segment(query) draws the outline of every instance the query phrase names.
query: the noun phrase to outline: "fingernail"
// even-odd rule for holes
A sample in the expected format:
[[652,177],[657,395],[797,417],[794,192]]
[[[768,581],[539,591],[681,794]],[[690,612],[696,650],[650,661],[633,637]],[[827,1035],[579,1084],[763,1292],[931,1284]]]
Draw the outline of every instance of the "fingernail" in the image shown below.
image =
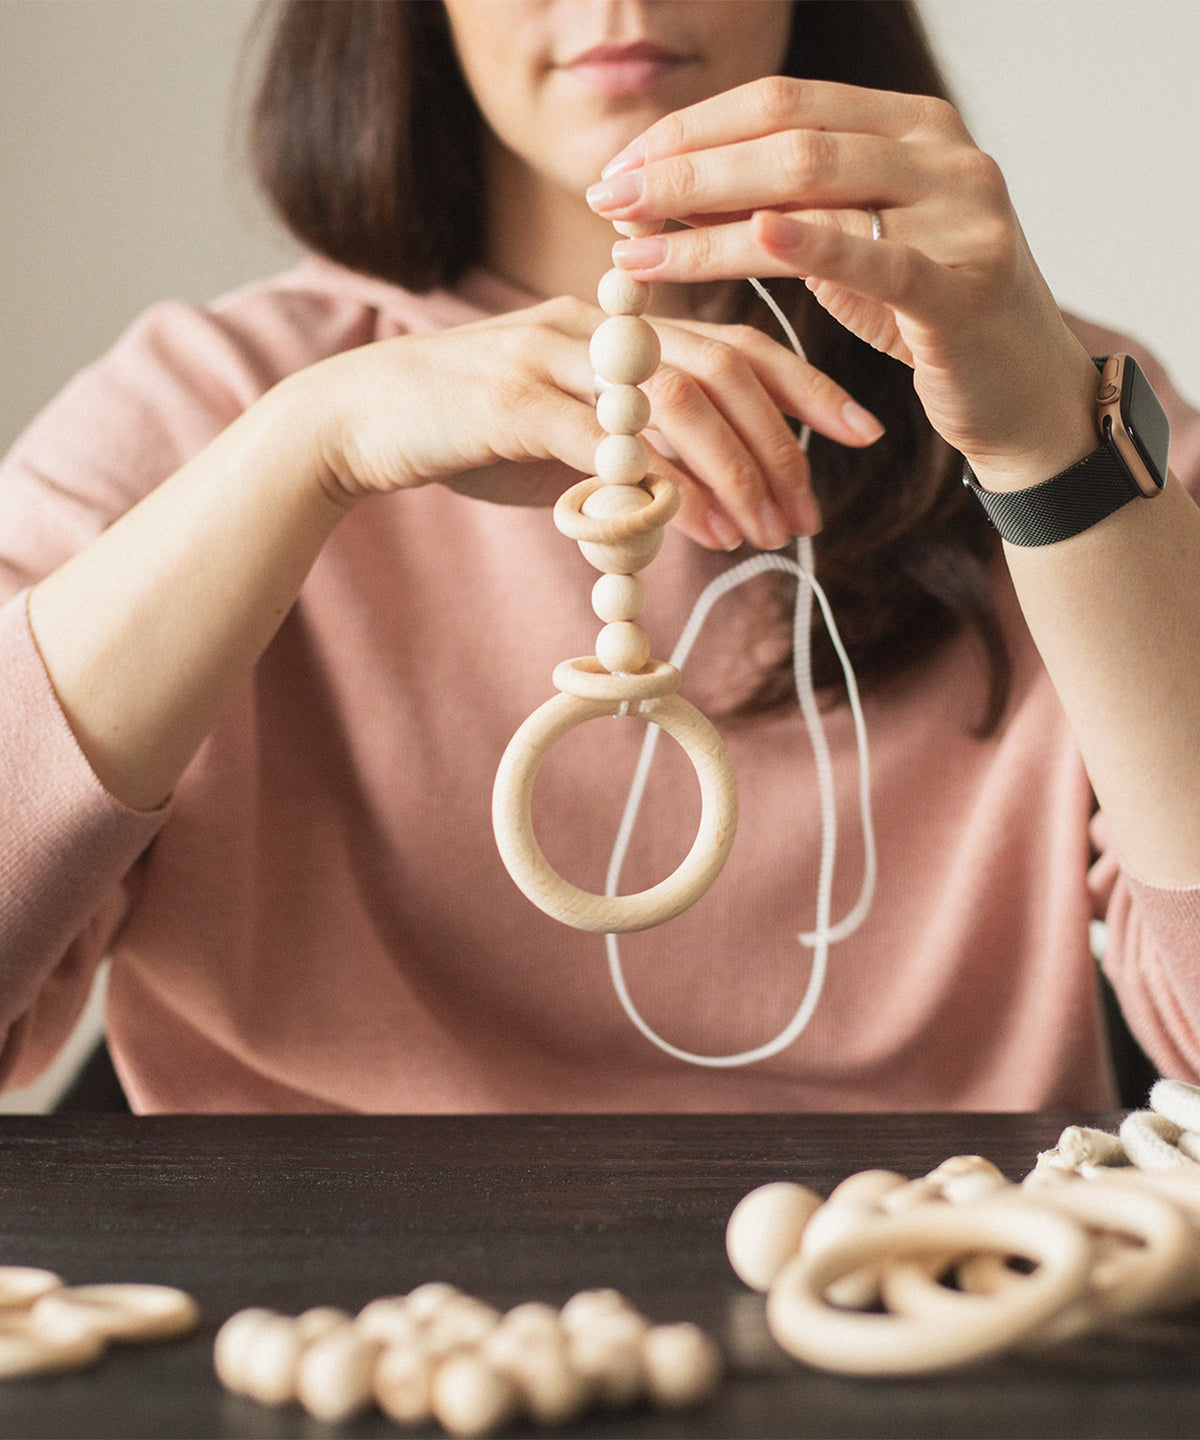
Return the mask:
[[852,400],[848,400],[842,407],[841,414],[844,421],[855,434],[868,443],[875,443],[885,432],[885,428],[877,418],[864,408]]
[[644,175],[639,170],[629,173],[622,173],[609,180],[603,180],[590,186],[586,192],[587,203],[593,210],[605,211],[625,208],[641,199],[644,192]]
[[601,172],[601,179],[606,180],[625,171],[640,167],[645,161],[645,149],[641,140],[635,140],[610,160]]
[[790,537],[789,527],[782,511],[773,501],[767,500],[760,509],[760,523],[765,549],[770,550],[778,549],[787,544]]
[[668,252],[667,240],[662,236],[617,241],[612,248],[613,264],[627,270],[649,270],[657,267],[666,260]]
[[806,488],[795,491],[782,502],[790,522],[792,533],[796,535],[812,535],[820,531],[822,522],[819,507],[811,491]]
[[708,512],[706,519],[707,529],[719,548],[730,551],[738,548],[742,542],[742,537],[729,519],[720,511],[713,509]]

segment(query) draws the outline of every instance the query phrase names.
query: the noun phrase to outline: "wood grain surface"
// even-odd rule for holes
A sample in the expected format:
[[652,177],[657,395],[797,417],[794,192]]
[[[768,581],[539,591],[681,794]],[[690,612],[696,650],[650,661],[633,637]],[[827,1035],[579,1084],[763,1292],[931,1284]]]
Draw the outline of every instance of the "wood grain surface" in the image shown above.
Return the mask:
[[1010,1357],[930,1380],[848,1380],[814,1372],[781,1356],[765,1333],[762,1298],[743,1289],[724,1260],[723,1231],[729,1212],[746,1190],[769,1179],[794,1178],[824,1193],[849,1172],[879,1164],[915,1176],[953,1153],[983,1153],[1017,1179],[1068,1122],[1115,1126],[1118,1115],[950,1115],[847,1116],[128,1117],[109,1116],[5,1117],[0,1121],[0,1262],[49,1266],[70,1282],[155,1281],[187,1288],[200,1303],[205,1322],[196,1336],[162,1346],[113,1352],[92,1372],[0,1385],[0,1436],[244,1437],[433,1434],[434,1429],[404,1432],[378,1415],[339,1429],[318,1425],[295,1408],[270,1411],[221,1392],[211,1368],[211,1338],[227,1314],[252,1303],[294,1312],[319,1303],[356,1307],[431,1279],[447,1279],[501,1307],[532,1298],[559,1303],[581,1287],[616,1285],[655,1320],[693,1319],[712,1329],[729,1354],[733,1373],[713,1405],[684,1416],[638,1411],[590,1417],[556,1436],[809,1436],[1168,1437],[1200,1433],[1200,1328],[1186,1345],[1098,1339],[1037,1358]]

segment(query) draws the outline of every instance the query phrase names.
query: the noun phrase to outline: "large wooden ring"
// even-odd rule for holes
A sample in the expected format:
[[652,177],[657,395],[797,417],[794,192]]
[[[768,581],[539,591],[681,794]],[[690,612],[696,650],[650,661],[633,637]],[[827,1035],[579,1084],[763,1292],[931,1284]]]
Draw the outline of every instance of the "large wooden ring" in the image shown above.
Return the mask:
[[[848,1374],[892,1375],[926,1373],[974,1361],[1016,1342],[1056,1315],[1081,1294],[1088,1282],[1093,1250],[1080,1226],[1050,1211],[993,1202],[976,1206],[926,1205],[904,1213],[872,1219],[860,1229],[813,1255],[801,1254],[785,1265],[773,1284],[767,1302],[767,1318],[774,1337],[793,1357],[827,1370]],[[839,1311],[825,1295],[835,1280],[860,1269],[912,1256],[965,1253],[980,1250],[1024,1256],[1037,1262],[1038,1269],[1015,1286],[993,1296],[964,1296],[953,1314],[923,1315]]]
[[619,703],[637,702],[677,692],[681,683],[681,675],[677,668],[662,660],[652,660],[639,672],[611,673],[594,657],[578,657],[560,662],[554,669],[552,678],[556,689],[586,699],[602,699]]
[[697,835],[686,857],[670,876],[644,891],[622,896],[603,896],[577,888],[552,869],[534,836],[531,813],[532,786],[546,754],[556,741],[586,720],[619,714],[621,702],[559,693],[536,710],[513,735],[498,768],[493,795],[493,824],[500,856],[518,888],[541,910],[573,928],[602,933],[623,933],[651,928],[681,913],[705,892],[722,869],[733,842],[737,824],[737,788],[732,766],[717,731],[701,712],[677,694],[642,702],[630,712],[660,726],[681,744],[694,765],[701,790],[701,815]]
[[599,489],[608,487],[609,483],[596,476],[585,479],[571,487],[560,496],[554,507],[554,522],[559,531],[567,537],[583,543],[608,544],[621,542],[665,526],[679,508],[680,498],[678,490],[673,481],[663,476],[647,475],[641,484],[649,488],[651,501],[640,509],[607,518],[593,517],[585,514],[582,508],[587,499]]

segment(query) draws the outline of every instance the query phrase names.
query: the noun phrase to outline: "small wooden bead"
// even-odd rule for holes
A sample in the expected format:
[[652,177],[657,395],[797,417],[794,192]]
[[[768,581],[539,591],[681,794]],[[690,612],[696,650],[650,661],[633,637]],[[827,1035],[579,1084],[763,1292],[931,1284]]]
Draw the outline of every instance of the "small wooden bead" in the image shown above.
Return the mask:
[[606,624],[596,637],[595,648],[596,658],[611,673],[635,674],[645,666],[650,657],[650,643],[645,631],[635,623],[624,621]]
[[653,499],[649,493],[638,485],[605,485],[596,490],[584,500],[581,508],[583,514],[595,519],[609,519],[643,510]]
[[634,576],[608,574],[600,577],[593,586],[591,597],[593,611],[600,620],[606,623],[635,620],[645,606],[645,587],[641,580]]
[[616,1289],[608,1288],[597,1288],[578,1292],[565,1302],[559,1313],[560,1321],[568,1330],[592,1324],[597,1318],[605,1318],[615,1313],[630,1313],[636,1315],[637,1311],[628,1298]]
[[431,1399],[433,1414],[451,1435],[465,1437],[485,1436],[506,1425],[516,1413],[518,1393],[513,1381],[477,1355],[464,1353],[453,1357],[440,1365],[433,1376]]
[[387,1416],[399,1424],[416,1425],[429,1421],[433,1415],[431,1394],[434,1366],[432,1359],[419,1348],[401,1345],[387,1347],[378,1358],[373,1377],[373,1388],[376,1401]]
[[215,1336],[213,1350],[214,1370],[221,1384],[233,1393],[244,1394],[245,1358],[253,1346],[253,1337],[261,1327],[278,1317],[275,1312],[259,1307],[251,1307],[236,1312],[223,1323]]
[[651,293],[649,285],[632,277],[619,267],[614,266],[603,275],[598,285],[597,296],[600,307],[607,315],[641,315],[648,307]]
[[661,356],[660,342],[652,326],[638,317],[621,315],[608,318],[599,325],[591,338],[589,354],[593,369],[601,378],[617,384],[638,385],[654,374]]
[[610,385],[599,394],[596,401],[596,413],[599,424],[609,435],[636,435],[649,424],[651,416],[651,405],[648,396],[639,387],[631,385]]
[[644,568],[656,557],[663,543],[664,531],[659,528],[624,541],[608,543],[579,542],[580,553],[595,569],[608,573],[630,575]]
[[321,1306],[308,1309],[296,1317],[295,1322],[296,1330],[301,1344],[306,1344],[339,1325],[350,1322],[351,1316],[345,1311],[337,1307],[329,1306]]
[[711,1338],[695,1324],[686,1323],[652,1326],[642,1340],[642,1354],[648,1392],[654,1404],[666,1409],[685,1409],[699,1404],[710,1397],[720,1383],[723,1367],[720,1352]]
[[366,1335],[389,1345],[411,1344],[415,1342],[422,1329],[421,1323],[411,1312],[406,1298],[401,1296],[378,1298],[370,1302],[358,1313],[353,1323]]
[[273,1315],[262,1319],[243,1339],[243,1350],[237,1375],[240,1381],[239,1392],[264,1405],[283,1407],[295,1398],[298,1365],[304,1349],[295,1321],[285,1315]]
[[660,233],[664,226],[664,221],[613,221],[613,226],[620,234],[628,238],[643,238]]
[[591,1324],[570,1330],[568,1345],[568,1356],[571,1366],[592,1388],[598,1400],[602,1403],[616,1407],[631,1406],[643,1395],[645,1384],[645,1372],[641,1351],[641,1331],[635,1335],[617,1332],[606,1333],[604,1327]]
[[651,458],[650,446],[638,435],[622,434],[608,434],[597,444],[594,454],[594,467],[596,475],[608,485],[637,485],[644,479],[649,469]]
[[726,1227],[726,1250],[732,1267],[741,1280],[754,1290],[765,1293],[784,1264],[798,1252],[804,1228],[821,1203],[820,1197],[805,1186],[781,1180],[760,1186],[743,1197],[732,1213]]
[[434,1314],[447,1302],[461,1296],[463,1292],[451,1283],[433,1281],[418,1286],[407,1297],[406,1304],[410,1313],[418,1323],[424,1323],[433,1318]]
[[373,1398],[373,1374],[381,1346],[353,1324],[346,1324],[319,1337],[302,1351],[296,1374],[296,1396],[313,1417],[334,1425],[361,1414]]
[[515,1382],[524,1408],[537,1425],[558,1426],[574,1420],[586,1410],[591,1400],[591,1389],[585,1379],[574,1370],[567,1357],[565,1340],[557,1344],[541,1343],[529,1345],[521,1355],[514,1358],[510,1367],[500,1366]]

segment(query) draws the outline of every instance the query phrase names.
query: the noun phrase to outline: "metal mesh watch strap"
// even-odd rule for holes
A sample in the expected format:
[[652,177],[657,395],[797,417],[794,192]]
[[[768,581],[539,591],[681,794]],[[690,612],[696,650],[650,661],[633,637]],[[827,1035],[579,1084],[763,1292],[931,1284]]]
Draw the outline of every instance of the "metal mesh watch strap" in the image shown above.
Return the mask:
[[1142,493],[1119,458],[1106,444],[1058,475],[1036,485],[1016,492],[988,492],[977,484],[969,466],[964,470],[964,484],[973,492],[1004,539],[1020,546],[1041,546],[1069,538],[1092,526]]

